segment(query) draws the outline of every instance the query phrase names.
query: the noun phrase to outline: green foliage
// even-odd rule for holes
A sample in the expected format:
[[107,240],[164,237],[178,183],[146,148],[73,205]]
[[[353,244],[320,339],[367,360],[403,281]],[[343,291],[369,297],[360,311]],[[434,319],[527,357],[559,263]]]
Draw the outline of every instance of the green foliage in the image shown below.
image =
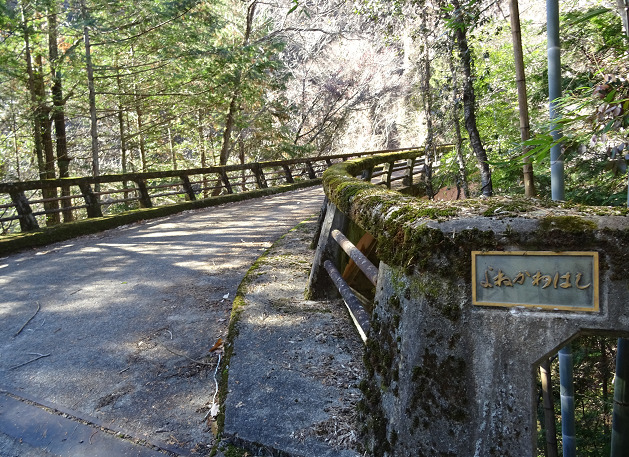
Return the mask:
[[[617,339],[600,336],[583,336],[572,342],[574,365],[575,415],[577,451],[579,456],[590,457],[608,456],[610,452],[611,434],[611,417],[613,406],[613,379],[615,371],[615,363]],[[553,383],[553,400],[557,421],[557,430],[561,431],[561,420],[558,364],[555,360],[551,368]],[[537,411],[540,422],[538,430],[538,456],[544,456],[544,435],[543,412]],[[561,454],[560,436],[558,437],[560,453]]]
[[566,169],[566,198],[579,203],[605,205],[620,205],[626,202],[626,179],[623,175],[626,169],[624,154],[627,147],[626,130],[629,125],[629,82],[626,78],[628,63],[626,57],[627,41],[623,34],[621,22],[616,13],[605,8],[593,8],[586,10],[569,10],[562,18],[562,45],[566,51],[562,56],[562,66],[564,70],[563,90],[565,95],[556,102],[562,114],[557,124],[561,131],[561,139],[555,140],[544,131],[550,130],[550,126],[541,124],[536,136],[526,143],[538,169],[548,166],[549,150],[556,144],[562,144]]
[[[90,36],[94,66],[101,167],[102,172],[119,172],[122,167],[130,171],[173,167],[173,154],[180,167],[212,165],[221,141],[229,103],[235,91],[239,91],[238,134],[248,152],[254,150],[257,144],[276,142],[272,116],[266,109],[266,92],[282,86],[282,63],[277,57],[282,48],[282,41],[264,38],[269,29],[261,23],[254,24],[252,44],[242,45],[247,7],[242,2],[227,0],[216,2],[189,0],[180,2],[140,0],[131,5],[125,0],[107,2],[93,0],[85,2],[88,14],[84,21],[77,3],[46,2],[25,4],[25,24],[15,4],[3,4],[0,13],[0,71],[4,76],[0,81],[0,97],[4,106],[17,107],[14,111],[0,110],[0,132],[8,138],[14,133],[27,140],[32,133],[29,105],[29,90],[23,53],[25,34],[27,30],[36,71],[41,73],[45,96],[35,102],[47,112],[52,113],[50,65],[54,63],[62,76],[72,175],[90,174],[90,146],[87,91],[85,75],[85,51],[82,41],[85,25]],[[48,54],[49,12],[58,14],[57,41],[61,54],[56,62],[50,61]],[[7,140],[0,145],[0,157],[13,156]],[[17,114],[17,132],[10,132],[12,114]],[[9,159],[8,175],[14,175],[18,165]],[[123,142],[126,163],[121,163]],[[22,153],[30,152],[25,142]]]
[[[522,194],[519,130],[512,47],[508,20],[482,0],[362,0],[343,10],[340,1],[328,0],[333,7],[324,14],[309,2],[291,0],[272,6],[260,2],[248,42],[243,42],[247,19],[247,5],[239,0],[203,1],[138,0],[131,5],[125,0],[86,0],[88,15],[84,21],[75,3],[50,0],[24,4],[24,23],[19,3],[4,2],[0,7],[0,152],[4,180],[36,178],[36,162],[33,158],[33,109],[42,109],[49,118],[52,113],[50,65],[55,64],[62,77],[71,171],[75,175],[90,174],[90,145],[83,31],[86,25],[92,41],[102,172],[131,171],[212,165],[218,159],[231,100],[237,96],[230,160],[244,156],[247,161],[295,157],[361,145],[367,134],[385,136],[387,146],[418,144],[427,136],[424,108],[431,101],[432,135],[436,143],[456,143],[455,123],[465,132],[461,109],[463,83],[452,41],[452,31],[464,27],[470,44],[478,130],[492,166],[496,194]],[[590,7],[562,5],[562,25],[564,84],[561,124],[567,169],[567,197],[574,201],[592,204],[622,204],[624,200],[629,104],[627,44],[617,12],[597,5]],[[548,189],[548,152],[554,143],[548,133],[545,30],[522,17],[532,133],[536,136],[526,144],[534,161],[537,186],[543,197]],[[27,35],[36,68],[45,87],[44,96],[31,97],[23,54]],[[436,184],[454,186],[460,174],[453,153],[440,158],[443,168]],[[344,28],[351,21],[374,36],[372,40],[350,50]],[[48,58],[49,13],[57,13],[59,57],[54,63]],[[424,50],[428,49],[431,77],[428,85],[422,80]],[[288,29],[313,29],[312,36],[302,31],[292,35],[280,28],[284,23]],[[343,25],[335,33],[327,24],[335,21]],[[470,156],[469,141],[463,140],[464,156]],[[467,165],[467,172],[474,179],[475,166]],[[363,14],[352,18],[352,11]]]

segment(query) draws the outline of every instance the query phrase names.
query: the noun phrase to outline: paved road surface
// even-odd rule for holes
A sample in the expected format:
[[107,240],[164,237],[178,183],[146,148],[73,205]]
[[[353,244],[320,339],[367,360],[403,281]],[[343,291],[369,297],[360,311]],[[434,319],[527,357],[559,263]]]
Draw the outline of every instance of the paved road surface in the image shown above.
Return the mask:
[[[242,278],[252,262],[284,232],[319,211],[323,195],[320,187],[190,212],[120,228],[0,259],[0,456],[25,455],[164,455],[164,449],[183,455],[203,455],[213,439],[203,420],[213,397],[215,355],[207,353],[219,337],[226,337],[231,301]],[[159,449],[133,444],[136,439],[156,445]],[[118,439],[103,429],[126,435],[129,439]]]

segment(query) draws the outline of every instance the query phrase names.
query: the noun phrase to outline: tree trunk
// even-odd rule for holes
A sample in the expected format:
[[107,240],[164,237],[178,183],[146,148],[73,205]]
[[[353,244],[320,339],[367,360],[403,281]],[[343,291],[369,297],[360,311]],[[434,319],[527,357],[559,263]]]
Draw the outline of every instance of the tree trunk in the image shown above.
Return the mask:
[[225,128],[223,134],[223,141],[219,158],[219,165],[222,166],[226,165],[230,154],[231,146],[231,136],[235,123],[235,117],[237,110],[238,95],[236,92],[232,97],[226,119]]
[[21,2],[21,8],[23,32],[23,36],[25,44],[25,56],[28,80],[28,86],[32,105],[31,110],[33,117],[33,132],[35,153],[37,160],[40,179],[45,179],[45,166],[42,135],[42,128],[40,114],[38,109],[40,104],[37,95],[35,84],[35,76],[33,66],[33,62],[30,45],[30,38],[27,19],[24,10],[24,6]]
[[558,452],[556,436],[556,427],[553,400],[552,387],[550,359],[546,359],[540,366],[540,373],[542,388],[542,393],[544,410],[545,426],[545,435],[546,439],[545,443],[546,455],[548,457],[558,457]]
[[[198,133],[199,139],[200,159],[202,168],[207,168],[207,154],[206,143],[204,134],[203,121],[203,114],[201,108],[198,111]],[[202,180],[203,194],[204,198],[208,198],[207,185],[207,178],[205,174],[202,176]]]
[[172,160],[172,164],[173,170],[177,170],[177,161],[175,149],[171,131],[170,124],[167,128],[168,139],[169,145],[169,150]]
[[483,145],[478,131],[476,119],[475,94],[473,86],[472,70],[471,65],[471,54],[467,40],[467,32],[464,20],[460,17],[461,11],[459,0],[454,0],[452,3],[455,8],[458,22],[455,27],[455,39],[458,49],[464,76],[463,94],[464,116],[465,126],[470,138],[470,144],[476,156],[481,176],[481,192],[483,196],[491,197],[493,193],[491,173],[486,152]]
[[[60,178],[64,178],[69,177],[69,166],[70,160],[68,153],[66,134],[65,115],[65,102],[63,97],[61,73],[57,70],[58,58],[57,29],[57,15],[55,11],[49,11],[48,15],[49,49],[49,57],[53,84],[51,88],[52,98],[54,106],[52,116],[55,128],[56,146],[56,155]],[[72,205],[72,201],[68,199],[62,199],[61,204],[64,222],[70,222],[74,220],[73,212],[70,208]],[[69,197],[71,194],[69,186],[62,186],[61,191],[62,197]]]
[[[117,105],[117,113],[120,141],[121,172],[124,174],[127,173],[127,147],[125,130],[124,113],[122,102],[119,97]],[[118,62],[117,57],[115,61],[116,73],[116,77],[117,89],[119,93],[122,93],[122,86],[119,71]],[[128,181],[123,181],[122,185],[124,189],[128,188]],[[125,190],[124,195],[125,199],[129,198],[129,193]]]
[[[41,135],[44,154],[44,173],[45,179],[55,179],[56,177],[54,148],[52,138],[52,123],[50,117],[50,108],[44,104],[46,93],[43,76],[43,70],[42,55],[37,55],[35,60],[37,67],[35,74],[35,84],[37,97],[39,101],[39,105],[37,109],[41,120],[40,126],[42,130]],[[56,188],[45,188],[42,191],[43,198],[51,201],[43,202],[44,210],[52,212],[46,214],[46,225],[50,226],[60,223],[60,213],[55,211],[59,209],[59,202]]]
[[629,38],[629,0],[616,0],[617,6],[618,11],[622,21],[626,37]]
[[17,180],[21,182],[21,173],[20,158],[19,145],[18,132],[16,116],[15,112],[13,110],[12,115],[12,125],[14,142],[14,146],[16,161],[16,166]]
[[[223,139],[219,161],[220,166],[226,165],[231,151],[231,135],[234,128],[236,117],[238,110],[238,104],[240,93],[241,76],[239,71],[235,78],[234,89],[227,115],[225,123],[225,127],[223,133]],[[247,11],[246,28],[242,46],[245,47],[249,42],[253,26],[253,21],[257,4],[257,0],[253,0],[249,5]],[[219,177],[217,181],[216,189],[212,193],[213,196],[219,195],[221,191],[221,181]]]
[[464,198],[471,198],[467,176],[466,161],[462,149],[462,143],[463,141],[460,126],[460,104],[458,100],[459,96],[458,79],[458,73],[454,65],[453,58],[449,58],[450,69],[452,77],[453,89],[453,98],[454,102],[452,108],[452,116],[455,133],[455,142],[456,158],[459,169],[459,175],[458,177],[459,185],[463,190]]
[[[44,105],[45,95],[45,90],[42,72],[42,60],[39,54],[35,59],[38,68],[34,68],[30,40],[29,30],[23,4],[20,4],[22,17],[25,49],[25,57],[27,68],[28,86],[32,105],[31,109],[33,114],[33,135],[40,179],[50,179],[55,177],[54,162],[54,153],[52,144],[51,127],[49,116],[49,109]],[[58,213],[54,212],[46,215],[46,225],[54,225],[60,221]],[[45,199],[53,199],[57,197],[56,189],[44,189],[41,196]],[[58,208],[58,200],[48,202],[44,202],[44,210],[53,210]]]
[[[431,73],[430,50],[430,46],[428,34],[424,34],[424,46],[422,60],[422,65],[423,69],[422,74],[423,97],[422,97],[424,112],[426,119],[427,136],[425,146],[425,161],[424,178],[427,198],[431,200],[434,198],[434,191],[432,183],[432,167],[434,160],[434,139],[432,109],[432,96],[430,84]],[[428,31],[427,24],[427,13],[424,7],[422,11],[422,28]]]
[[[135,108],[137,117],[137,133],[139,146],[139,150],[141,163],[141,172],[147,172],[147,166],[145,144],[143,130],[143,112],[140,103],[140,99],[138,96],[137,85],[135,82],[133,85],[133,91],[135,104]],[[132,63],[134,63],[134,49],[132,45],[131,49]]]
[[629,448],[629,339],[619,338],[618,340],[616,366],[616,374],[614,386],[614,402],[612,432],[611,447],[611,457],[627,457]]
[[[510,0],[509,4],[510,9],[512,36],[516,74],[516,81],[518,93],[518,100],[519,114],[521,138],[523,142],[530,139],[530,129],[526,82],[525,71],[523,57],[521,33],[518,0]],[[525,147],[523,151],[523,174],[526,197],[533,197],[536,195],[534,183],[533,168],[530,157],[528,157],[528,148]]]
[[[239,154],[240,164],[243,165],[245,164],[245,146],[244,142],[241,137],[238,141],[239,149]],[[244,168],[241,173],[241,187],[243,192],[247,190],[246,185],[246,171]]]
[[143,126],[142,111],[138,104],[136,107],[137,122],[137,126],[139,143],[139,147],[141,163],[141,168],[142,172],[147,172],[147,166],[145,144],[144,137],[142,132]]
[[[94,177],[100,176],[99,152],[97,123],[96,102],[92,61],[91,58],[91,48],[89,31],[88,26],[88,11],[84,0],[80,4],[82,17],[84,24],[83,32],[84,34],[86,69],[88,84],[91,127],[90,131],[91,139],[92,167]],[[100,190],[100,184],[95,182],[94,189],[97,194]]]
[[[237,111],[238,91],[236,91],[232,97],[226,119],[225,128],[223,134],[223,141],[219,158],[219,166],[226,166],[231,150],[231,135],[234,127],[236,111]],[[222,181],[219,176],[215,184],[215,188],[212,192],[212,196],[216,196],[220,194],[222,189]]]

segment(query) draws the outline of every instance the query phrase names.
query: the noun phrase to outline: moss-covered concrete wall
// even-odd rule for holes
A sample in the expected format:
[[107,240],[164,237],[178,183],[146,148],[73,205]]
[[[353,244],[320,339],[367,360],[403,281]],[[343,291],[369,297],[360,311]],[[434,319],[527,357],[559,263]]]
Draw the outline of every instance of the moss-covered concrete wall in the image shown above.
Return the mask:
[[[366,359],[368,377],[362,384],[364,399],[361,404],[369,447],[375,456],[411,455],[418,456],[534,456],[536,424],[535,372],[540,361],[579,334],[597,332],[629,336],[629,220],[625,209],[574,206],[538,200],[497,198],[443,203],[423,201],[403,196],[351,178],[369,165],[364,159],[333,167],[323,176],[326,193],[332,203],[355,222],[377,238],[381,265]],[[600,272],[600,309],[596,312],[584,312],[477,306],[472,305],[472,251],[585,251],[598,253]]]

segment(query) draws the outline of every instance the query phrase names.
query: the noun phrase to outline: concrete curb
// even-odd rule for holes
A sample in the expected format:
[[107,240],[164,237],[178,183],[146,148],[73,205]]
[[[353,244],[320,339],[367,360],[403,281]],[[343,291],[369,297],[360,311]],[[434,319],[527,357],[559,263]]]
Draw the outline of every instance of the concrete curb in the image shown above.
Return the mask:
[[229,380],[223,383],[223,441],[245,449],[255,454],[283,457],[355,457],[360,455],[353,414],[360,395],[357,384],[362,376],[362,343],[351,323],[342,303],[337,300],[317,302],[304,300],[303,295],[313,254],[308,248],[314,229],[313,221],[298,226],[273,245],[250,269],[240,288],[235,301],[225,363],[228,368]]

